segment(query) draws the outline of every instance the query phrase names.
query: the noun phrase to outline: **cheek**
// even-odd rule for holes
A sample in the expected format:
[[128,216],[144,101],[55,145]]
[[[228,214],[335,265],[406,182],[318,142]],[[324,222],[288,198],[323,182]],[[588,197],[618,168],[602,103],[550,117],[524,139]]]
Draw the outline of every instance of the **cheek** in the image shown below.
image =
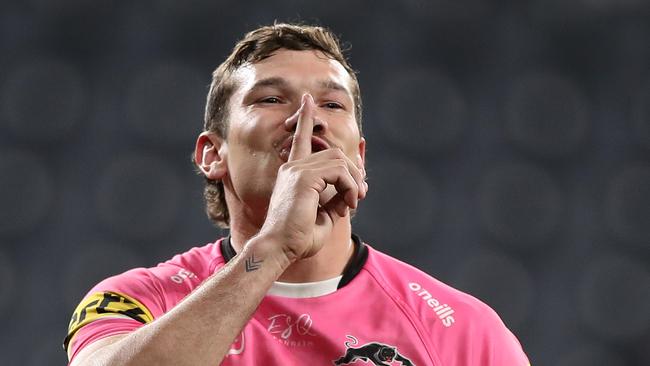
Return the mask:
[[245,146],[254,150],[261,149],[266,146],[266,141],[265,137],[266,135],[268,140],[269,130],[264,128],[263,124],[251,119],[239,122],[230,129],[229,134],[229,139],[231,144],[239,146]]
[[233,143],[248,147],[254,150],[267,150],[272,145],[274,136],[278,137],[278,131],[284,129],[283,124],[287,117],[281,111],[259,110],[250,110],[252,111],[242,112],[233,117],[229,132],[229,139]]
[[346,154],[351,156],[355,156],[359,153],[358,149],[360,141],[361,141],[359,131],[357,127],[356,122],[348,123],[339,125],[342,126],[336,134],[338,136],[342,136],[342,146],[341,146]]

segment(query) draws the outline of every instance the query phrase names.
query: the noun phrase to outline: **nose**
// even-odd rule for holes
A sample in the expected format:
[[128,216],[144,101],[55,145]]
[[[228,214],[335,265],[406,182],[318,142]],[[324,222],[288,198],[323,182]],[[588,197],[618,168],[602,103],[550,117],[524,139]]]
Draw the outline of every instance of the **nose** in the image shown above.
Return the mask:
[[[313,135],[323,135],[327,131],[328,127],[327,121],[318,116],[318,107],[314,105],[313,126]],[[295,113],[285,120],[284,126],[286,131],[294,133],[296,129],[298,121],[300,117],[299,113],[300,107],[295,112]]]
[[317,135],[321,135],[324,134],[327,129],[327,123],[326,121],[321,119],[316,116],[314,116],[313,134]]

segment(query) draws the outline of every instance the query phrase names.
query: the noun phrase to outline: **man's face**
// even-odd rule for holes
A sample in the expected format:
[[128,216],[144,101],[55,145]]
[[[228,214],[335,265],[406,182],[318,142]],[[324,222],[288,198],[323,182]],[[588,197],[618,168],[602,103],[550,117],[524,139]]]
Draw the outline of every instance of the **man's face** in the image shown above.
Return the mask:
[[361,137],[356,121],[352,91],[352,80],[343,66],[338,62],[317,51],[297,51],[281,49],[262,61],[242,67],[234,73],[233,78],[237,87],[230,100],[230,113],[228,117],[228,137],[224,143],[227,168],[227,178],[236,199],[251,207],[266,207],[274,186],[278,169],[288,158],[288,144],[295,130],[295,123],[290,122],[300,107],[302,95],[308,93],[313,97],[315,105],[313,152],[329,147],[338,147],[355,162],[364,157],[365,142]]

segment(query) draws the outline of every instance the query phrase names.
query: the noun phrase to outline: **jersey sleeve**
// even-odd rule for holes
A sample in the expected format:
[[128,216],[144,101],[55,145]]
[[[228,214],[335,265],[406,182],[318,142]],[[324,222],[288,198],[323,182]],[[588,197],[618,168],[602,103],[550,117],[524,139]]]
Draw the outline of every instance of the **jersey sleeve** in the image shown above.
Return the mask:
[[530,363],[519,342],[493,309],[478,299],[454,288],[409,265],[405,264],[383,254],[372,250],[366,267],[375,277],[402,308],[405,314],[417,329],[421,340],[431,356],[431,363],[437,365],[476,366],[529,366]]
[[196,288],[220,266],[224,263],[218,244],[209,244],[202,247],[197,247],[176,256],[170,260],[150,268],[137,268],[107,279],[92,288],[76,308],[69,324],[67,336],[63,342],[71,361],[83,347],[97,340],[113,335],[129,333],[155,320],[172,308]]
[[147,269],[138,268],[104,280],[94,287],[82,300],[73,313],[68,328],[68,332],[64,342],[64,347],[71,360],[78,352],[82,348],[96,340],[113,335],[128,333],[152,321],[165,312],[165,300],[158,280]]
[[443,364],[491,366],[530,366],[530,363],[520,343],[513,333],[509,330],[495,311],[485,304],[468,295],[465,300],[454,305],[457,316],[457,321],[454,326],[447,329],[437,331],[434,337],[439,349],[445,352],[440,352]]

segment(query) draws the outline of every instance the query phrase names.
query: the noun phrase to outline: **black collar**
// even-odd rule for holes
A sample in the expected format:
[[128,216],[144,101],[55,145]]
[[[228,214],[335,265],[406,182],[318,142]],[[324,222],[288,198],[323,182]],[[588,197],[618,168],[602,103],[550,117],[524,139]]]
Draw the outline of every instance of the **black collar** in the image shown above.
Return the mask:
[[[344,269],[341,279],[337,287],[339,289],[346,285],[359,273],[366,262],[369,252],[367,247],[356,234],[352,234],[351,237],[354,243],[354,252],[352,256]],[[226,262],[230,261],[237,254],[232,245],[230,240],[230,236],[223,239],[220,245],[221,252]]]

